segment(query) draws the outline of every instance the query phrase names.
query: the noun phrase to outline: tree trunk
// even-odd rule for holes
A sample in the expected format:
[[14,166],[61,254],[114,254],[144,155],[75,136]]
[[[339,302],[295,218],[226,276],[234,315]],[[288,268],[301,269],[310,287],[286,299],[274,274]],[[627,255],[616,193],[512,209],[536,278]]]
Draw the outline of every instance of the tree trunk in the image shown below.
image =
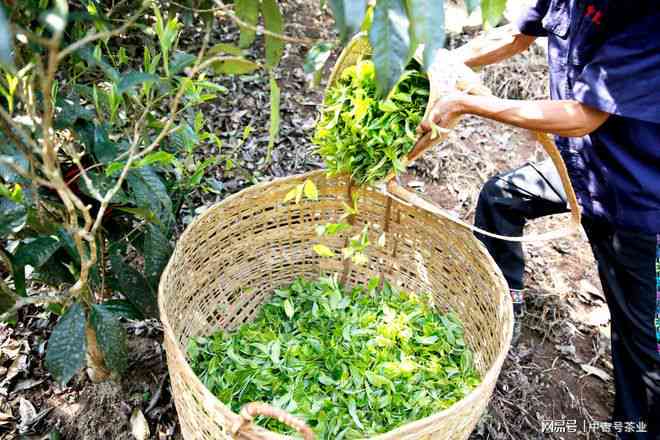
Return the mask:
[[111,371],[106,367],[103,354],[97,342],[96,332],[92,326],[88,323],[86,327],[87,351],[87,373],[91,381],[95,383],[102,382],[109,379],[111,375]]

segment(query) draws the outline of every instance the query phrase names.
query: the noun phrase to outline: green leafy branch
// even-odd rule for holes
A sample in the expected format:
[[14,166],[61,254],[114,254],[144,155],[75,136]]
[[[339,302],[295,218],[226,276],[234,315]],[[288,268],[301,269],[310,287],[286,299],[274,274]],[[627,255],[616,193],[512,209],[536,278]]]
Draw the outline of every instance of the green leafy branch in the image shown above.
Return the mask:
[[[370,224],[365,224],[360,232],[347,240],[347,245],[341,249],[342,258],[346,260],[350,259],[355,264],[360,265],[364,265],[368,263],[367,249],[370,244],[369,239],[369,234]],[[353,193],[352,207],[343,202],[344,212],[338,219],[336,223],[321,224],[316,226],[316,233],[318,237],[332,237],[350,229],[352,226],[348,223],[343,222],[348,218],[357,215],[359,212],[357,207],[359,198],[358,193]],[[319,195],[317,187],[312,180],[307,179],[303,182],[296,185],[288,191],[283,200],[283,204],[293,201],[298,204],[304,199],[315,201],[319,201]],[[337,257],[336,253],[330,248],[323,244],[319,243],[312,246],[312,250],[318,255],[322,257]],[[385,236],[378,240],[380,244]]]
[[[27,304],[45,304],[61,315],[47,346],[46,365],[57,381],[66,383],[87,361],[95,381],[124,372],[127,365],[125,331],[118,318],[157,317],[155,288],[171,250],[167,238],[175,220],[172,201],[158,170],[178,164],[175,155],[159,149],[176,138],[183,139],[189,154],[200,135],[199,123],[192,137],[187,133],[184,111],[215,97],[220,88],[205,80],[203,64],[211,27],[207,29],[200,53],[192,55],[176,51],[179,25],[176,18],[164,19],[155,9],[155,32],[161,51],[156,56],[146,46],[143,70],[130,70],[121,74],[117,69],[126,61],[124,53],[106,60],[107,40],[133,27],[150,2],[116,29],[90,33],[76,26],[66,1],[60,0],[43,16],[43,24],[32,30],[0,20],[0,41],[14,29],[22,36],[3,65],[0,91],[9,105],[0,107],[0,264],[8,269],[12,283],[0,278],[0,320],[10,320]],[[125,263],[123,256],[137,228],[141,229],[139,248],[144,257],[144,274]],[[61,295],[37,296],[27,294],[26,270],[33,267],[33,279],[63,288]],[[128,215],[132,231],[124,236],[117,223],[107,220]],[[107,284],[124,295],[127,300],[105,300]],[[104,75],[91,86],[75,81],[100,71]],[[18,19],[32,11],[20,11],[11,16]],[[111,262],[111,276],[106,278],[107,262]],[[5,241],[15,244],[5,250]],[[74,39],[78,29],[84,34]],[[32,49],[42,43],[41,50]]]

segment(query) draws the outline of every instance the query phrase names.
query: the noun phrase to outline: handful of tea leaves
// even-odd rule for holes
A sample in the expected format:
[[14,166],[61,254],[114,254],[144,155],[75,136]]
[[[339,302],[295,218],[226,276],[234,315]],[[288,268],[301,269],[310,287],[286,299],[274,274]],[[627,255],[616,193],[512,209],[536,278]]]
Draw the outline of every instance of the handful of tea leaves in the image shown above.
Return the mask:
[[335,85],[329,89],[325,98],[324,109],[313,140],[331,175],[349,173],[358,184],[370,183],[383,179],[392,171],[401,172],[405,169],[400,160],[411,151],[417,138],[416,129],[422,120],[429,96],[429,80],[415,61],[411,63],[394,89],[386,99],[381,100],[377,97],[374,64],[369,60],[364,60],[344,70]]
[[[254,401],[268,402],[304,419],[321,439],[338,439],[359,438],[389,431],[407,422],[422,418],[447,408],[464,396],[481,381],[473,366],[472,352],[465,345],[462,325],[453,313],[438,314],[427,299],[394,290],[386,283],[382,289],[378,289],[379,279],[372,279],[367,286],[344,291],[335,278],[321,278],[317,283],[298,279],[288,288],[276,290],[271,300],[262,307],[255,320],[230,333],[220,332],[210,337],[191,340],[188,351],[191,366],[208,388],[237,413],[244,404]],[[272,430],[288,433],[288,428],[273,419],[260,419],[259,423]]]

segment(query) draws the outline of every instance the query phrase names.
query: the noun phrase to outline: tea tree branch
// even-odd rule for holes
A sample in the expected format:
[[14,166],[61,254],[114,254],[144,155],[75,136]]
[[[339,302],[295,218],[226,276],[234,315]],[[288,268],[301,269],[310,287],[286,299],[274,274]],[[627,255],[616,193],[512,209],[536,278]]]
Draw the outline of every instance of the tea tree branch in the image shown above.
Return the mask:
[[85,37],[68,46],[57,55],[58,59],[59,63],[67,56],[86,45],[100,39],[107,39],[121,34],[131,27],[138,19],[144,15],[144,11],[148,8],[145,4],[137,13],[128,18],[124,24],[118,28],[111,30],[92,34]]

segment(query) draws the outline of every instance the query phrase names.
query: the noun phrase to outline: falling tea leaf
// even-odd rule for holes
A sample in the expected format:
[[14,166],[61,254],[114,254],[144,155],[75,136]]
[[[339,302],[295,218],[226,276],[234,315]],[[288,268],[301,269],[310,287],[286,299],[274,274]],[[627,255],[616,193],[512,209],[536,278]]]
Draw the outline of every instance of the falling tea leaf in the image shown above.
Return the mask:
[[324,245],[320,244],[317,244],[313,246],[313,250],[320,256],[325,257],[334,257],[335,253],[331,249]]
[[306,198],[312,200],[317,201],[318,199],[318,190],[314,183],[311,180],[307,179],[304,184],[304,194]]

